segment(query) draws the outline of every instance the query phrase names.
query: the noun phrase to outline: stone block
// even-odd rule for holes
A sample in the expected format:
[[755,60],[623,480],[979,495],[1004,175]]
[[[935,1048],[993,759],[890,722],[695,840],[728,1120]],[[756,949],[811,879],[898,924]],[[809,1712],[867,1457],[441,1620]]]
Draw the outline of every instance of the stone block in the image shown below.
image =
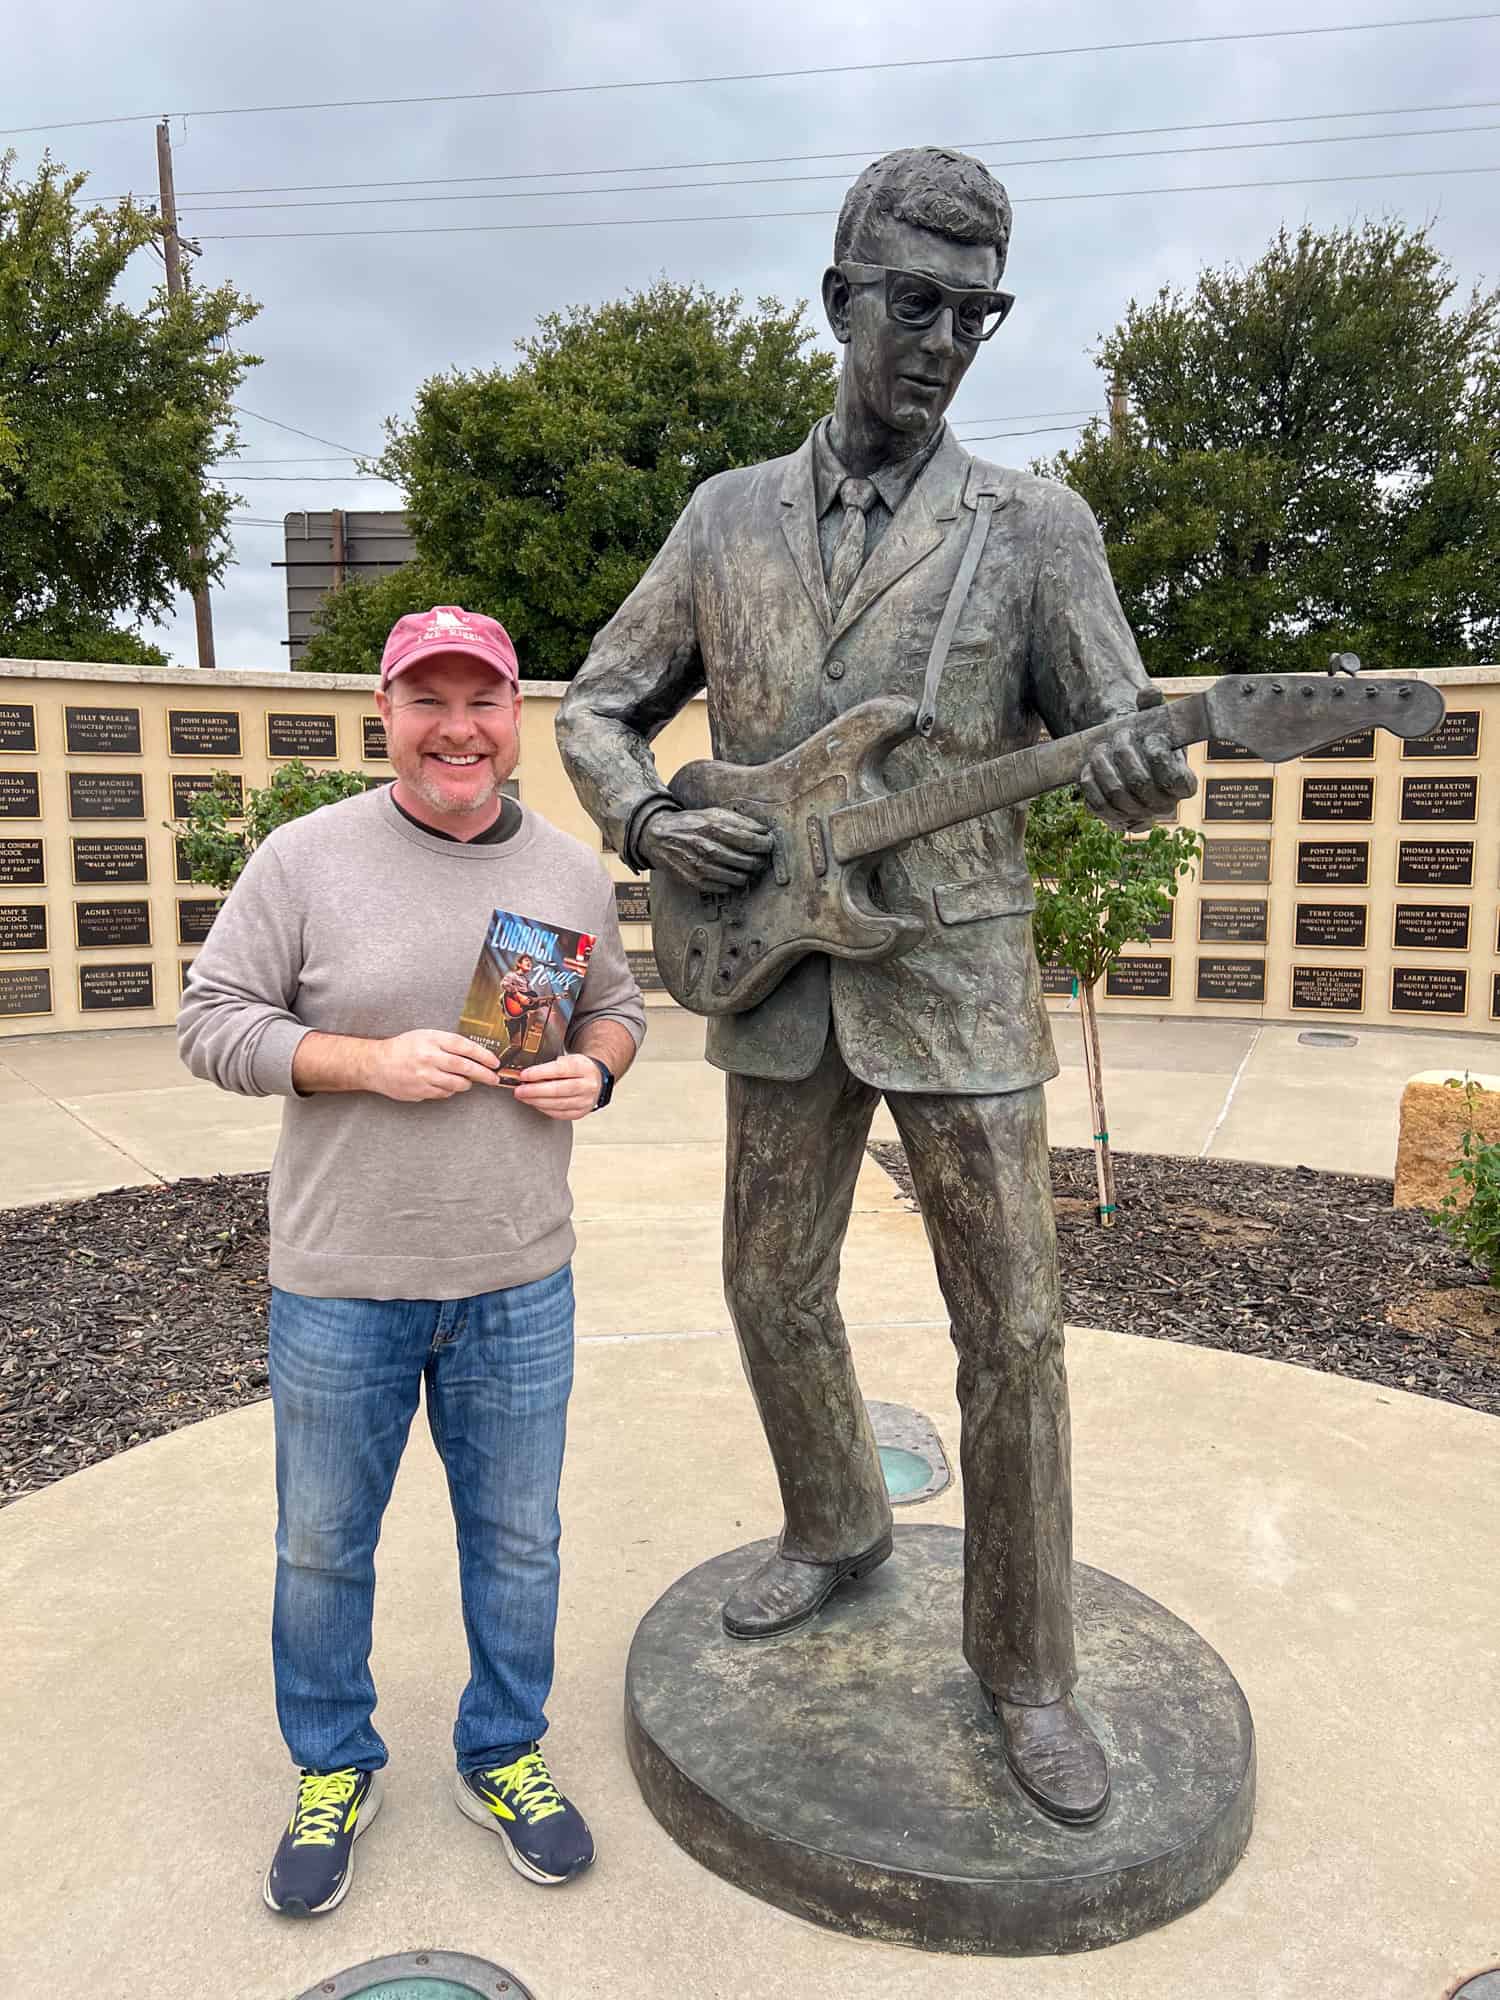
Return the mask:
[[1472,1118],[1478,1134],[1488,1142],[1500,1141],[1500,1077],[1457,1071],[1433,1070],[1416,1074],[1407,1083],[1402,1094],[1393,1206],[1435,1208],[1450,1190],[1449,1171],[1460,1158],[1462,1136]]

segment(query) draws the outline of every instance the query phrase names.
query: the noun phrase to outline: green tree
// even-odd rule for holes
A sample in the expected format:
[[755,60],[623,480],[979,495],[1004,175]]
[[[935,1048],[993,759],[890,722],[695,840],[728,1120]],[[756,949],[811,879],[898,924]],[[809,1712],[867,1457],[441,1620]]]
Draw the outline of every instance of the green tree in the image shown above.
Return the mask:
[[1041,468],[1078,489],[1099,517],[1122,601],[1153,675],[1318,670],[1332,647],[1353,649],[1368,667],[1409,667],[1491,659],[1500,633],[1500,290],[1459,296],[1454,274],[1422,229],[1387,220],[1325,233],[1282,230],[1252,267],[1203,271],[1190,295],[1165,289],[1147,306],[1134,303],[1095,353],[1102,371],[1126,391],[1130,408],[1121,438],[1096,421],[1076,446]]
[[296,664],[299,671],[319,673],[377,674],[383,647],[390,630],[399,618],[437,605],[455,603],[496,616],[488,603],[468,603],[463,588],[418,558],[373,580],[353,579],[325,597],[316,614],[313,633]]
[[44,158],[30,182],[16,178],[13,154],[0,156],[0,655],[116,661],[162,657],[128,628],[165,613],[177,591],[220,576],[230,555],[226,521],[234,496],[209,484],[209,465],[235,441],[230,399],[255,358],[233,352],[228,340],[258,309],[227,284],[168,299],[163,282],[139,308],[117,295],[130,260],[159,248],[163,224],[153,213],[129,200],[105,207],[78,202],[85,178]]
[[338,770],[316,770],[298,759],[277,768],[266,788],[250,788],[242,806],[232,773],[215,771],[210,789],[196,796],[183,819],[167,823],[182,844],[191,881],[229,891],[258,846],[277,827],[317,809],[363,793],[371,782],[361,773]]
[[1090,814],[1076,787],[1044,794],[1032,803],[1027,817],[1026,852],[1036,889],[1034,939],[1039,960],[1071,971],[1077,983],[1086,1068],[1092,1105],[1101,1224],[1111,1226],[1115,1211],[1115,1186],[1106,1112],[1094,990],[1129,943],[1148,941],[1152,929],[1170,913],[1180,878],[1193,867],[1201,849],[1201,837],[1189,828],[1154,826],[1145,836],[1126,836]]
[[452,601],[502,618],[516,642],[524,674],[567,679],[581,663],[590,642],[637,582],[697,485],[712,474],[792,451],[834,400],[835,363],[816,349],[802,309],[764,298],[749,312],[740,298],[662,279],[653,288],[598,307],[575,307],[543,318],[512,369],[435,376],[420,390],[410,423],[391,423],[380,469],[404,488],[411,527],[423,560],[453,583]]

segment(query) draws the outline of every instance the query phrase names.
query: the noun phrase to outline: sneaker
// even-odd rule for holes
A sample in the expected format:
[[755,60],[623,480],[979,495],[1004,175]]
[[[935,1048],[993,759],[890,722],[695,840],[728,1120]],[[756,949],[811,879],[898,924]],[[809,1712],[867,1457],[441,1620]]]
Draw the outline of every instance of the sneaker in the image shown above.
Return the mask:
[[381,1806],[381,1789],[379,1773],[348,1768],[328,1773],[303,1771],[290,1820],[277,1848],[263,1886],[264,1901],[271,1910],[293,1917],[308,1917],[334,1909],[347,1894],[353,1875],[353,1844],[368,1828]]
[[466,1817],[500,1835],[514,1869],[530,1881],[554,1886],[579,1874],[594,1861],[593,1838],[581,1814],[555,1786],[541,1752],[534,1747],[509,1764],[457,1775],[455,1800]]

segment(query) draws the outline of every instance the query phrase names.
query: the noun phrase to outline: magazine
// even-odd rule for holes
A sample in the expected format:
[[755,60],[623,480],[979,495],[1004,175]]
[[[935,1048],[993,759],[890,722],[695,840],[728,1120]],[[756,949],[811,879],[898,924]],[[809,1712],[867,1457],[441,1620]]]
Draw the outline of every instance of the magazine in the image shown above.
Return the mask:
[[552,1061],[563,1053],[567,1030],[586,975],[595,937],[499,909],[492,914],[457,1031],[500,1057],[499,1081],[514,1084],[532,1067]]

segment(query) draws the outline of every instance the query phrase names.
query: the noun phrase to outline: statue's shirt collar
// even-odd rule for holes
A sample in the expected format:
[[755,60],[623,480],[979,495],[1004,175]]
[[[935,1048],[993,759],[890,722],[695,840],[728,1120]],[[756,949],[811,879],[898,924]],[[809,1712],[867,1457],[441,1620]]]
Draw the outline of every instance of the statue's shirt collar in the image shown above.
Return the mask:
[[[881,467],[869,475],[886,508],[894,515],[903,500],[907,497],[947,435],[947,424],[940,424],[922,449],[910,458]],[[812,436],[812,466],[816,512],[819,518],[837,502],[839,488],[850,473],[835,454],[829,441],[830,420],[826,418],[815,427]]]

